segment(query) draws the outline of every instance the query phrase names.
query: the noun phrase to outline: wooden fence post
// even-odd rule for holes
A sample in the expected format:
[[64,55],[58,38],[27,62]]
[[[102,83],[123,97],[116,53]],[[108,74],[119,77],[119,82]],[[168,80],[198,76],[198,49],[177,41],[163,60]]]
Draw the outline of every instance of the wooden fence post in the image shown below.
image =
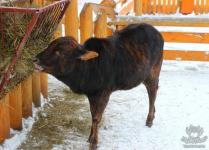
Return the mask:
[[194,8],[194,0],[182,0],[181,3],[181,13],[184,14],[191,14],[193,12]]
[[32,95],[32,78],[31,74],[28,78],[23,81],[21,85],[22,91],[22,114],[24,118],[29,118],[27,117],[32,116],[32,98],[33,100]]
[[200,7],[199,2],[200,4],[200,0],[196,0],[196,3],[194,7],[194,12],[197,16],[199,13]]
[[112,7],[114,9],[116,6],[116,2],[113,0],[102,0],[100,3],[100,4],[108,7]]
[[41,88],[41,92],[43,96],[43,97],[47,99],[48,97],[48,74],[44,73],[40,73],[40,80]]
[[44,0],[36,0],[35,3],[39,6],[43,6],[44,4]]
[[80,41],[81,39],[80,43],[83,44],[85,41],[86,40],[92,36],[93,34],[93,20],[92,7],[91,5],[87,3],[87,5],[86,3],[80,14]]
[[206,0],[205,8],[205,12],[206,14],[209,13],[209,0]]
[[7,94],[4,98],[0,99],[0,144],[4,142],[5,139],[9,137],[10,133],[10,122],[9,107],[9,97]]
[[16,130],[21,130],[22,128],[22,97],[21,84],[20,84],[16,86],[15,89],[12,90],[9,94],[9,103],[10,119],[10,124],[11,128],[15,129]]
[[107,36],[107,15],[104,13],[100,14],[102,15],[98,15],[98,17],[95,23],[94,33],[96,37],[101,38],[103,38]]
[[77,0],[72,0],[65,14],[65,32],[66,36],[73,36],[77,41],[78,39],[78,29],[79,25],[78,16],[78,9]]
[[141,16],[142,14],[142,0],[134,0],[134,8],[135,16]]
[[41,105],[40,90],[40,73],[36,72],[35,71],[32,75],[32,90],[33,102],[35,107],[40,107]]

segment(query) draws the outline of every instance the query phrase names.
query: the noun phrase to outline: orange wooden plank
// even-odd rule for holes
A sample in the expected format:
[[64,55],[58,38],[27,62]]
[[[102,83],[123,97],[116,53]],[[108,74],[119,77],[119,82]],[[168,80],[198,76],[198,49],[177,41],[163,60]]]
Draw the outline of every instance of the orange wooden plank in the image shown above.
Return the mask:
[[[180,12],[180,2],[181,1],[177,0],[175,10],[176,13],[177,11]],[[178,9],[179,9],[179,10],[178,11]]]
[[157,13],[161,13],[162,11],[162,1],[160,0],[158,0],[157,9]]
[[157,0],[153,0],[152,11],[152,12],[154,15],[157,11]]
[[208,44],[209,42],[209,33],[191,33],[175,32],[163,32],[160,34],[162,34],[166,42],[171,42],[186,43],[203,43]]
[[118,13],[121,15],[127,15],[130,11],[133,7],[134,9],[134,1],[132,1]]
[[200,0],[196,0],[195,8],[194,11],[196,15],[199,14],[199,6]]
[[28,78],[21,83],[22,93],[22,114],[24,118],[29,118],[27,117],[32,116],[32,76],[29,76]]
[[170,14],[171,10],[171,8],[172,4],[171,6],[172,0],[168,0],[166,10],[166,14]]
[[186,51],[170,50],[164,50],[164,59],[167,60],[177,60],[192,61],[209,61],[209,54],[206,54],[206,52],[200,51]]
[[194,8],[194,0],[182,0],[181,7],[181,13],[184,14],[191,14]]
[[176,13],[176,10],[177,0],[172,0],[172,5],[171,12],[172,14]]
[[148,0],[143,0],[142,5],[142,10],[143,14],[147,14],[148,10],[147,12],[148,8]]
[[207,13],[207,0],[205,0],[204,13]]
[[202,13],[204,14],[205,13],[206,1],[207,0],[202,0],[201,6],[202,8]]
[[4,142],[5,139],[9,137],[10,133],[10,123],[9,108],[9,98],[7,94],[4,98],[0,99],[0,144]]
[[206,0],[205,13],[209,13],[209,0]]
[[197,0],[196,0],[194,4],[194,13],[197,14]]
[[147,13],[150,14],[151,14],[152,6],[152,0],[148,0],[147,7]]
[[142,12],[144,15],[145,11],[145,0],[142,0]]
[[198,9],[198,14],[201,14],[201,8],[202,0],[199,0]]
[[163,0],[163,4],[162,9],[163,14],[166,14],[166,0]]
[[47,99],[48,97],[48,75],[45,73],[40,73],[40,80],[41,88],[41,92],[44,98]]
[[40,107],[41,105],[41,97],[40,93],[41,94],[40,79],[40,73],[36,72],[35,71],[32,75],[32,91],[33,103],[35,107]]
[[10,112],[10,124],[11,128],[15,129],[16,130],[21,130],[22,128],[22,95],[21,84],[20,84],[16,86],[16,88],[11,91],[9,95],[9,102],[10,110],[9,108]]
[[207,8],[208,10],[207,6],[208,8],[208,0],[205,0],[204,13],[207,14],[208,13]]
[[204,12],[205,3],[203,2],[206,0],[201,0],[200,11],[201,14],[205,13]]

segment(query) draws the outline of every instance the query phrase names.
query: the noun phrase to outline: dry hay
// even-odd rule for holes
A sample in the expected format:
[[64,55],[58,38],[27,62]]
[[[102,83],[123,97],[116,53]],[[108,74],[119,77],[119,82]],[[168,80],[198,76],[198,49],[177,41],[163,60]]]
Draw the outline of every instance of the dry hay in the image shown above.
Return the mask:
[[[27,26],[29,22],[32,18],[32,14],[23,14],[11,13],[5,12],[7,13],[0,13],[1,24],[0,27],[0,81],[1,81],[3,77],[3,75],[5,71],[8,67],[11,62],[12,58],[16,56],[16,50],[25,34]],[[35,27],[32,32],[30,37],[27,41],[22,51],[21,57],[18,59],[10,76],[10,80],[9,82],[5,87],[4,91],[0,91],[0,98],[6,93],[13,88],[22,81],[29,75],[30,75],[34,68],[32,60],[35,56],[47,46],[51,39],[52,39],[56,24],[51,30],[50,28],[48,34],[43,30],[45,29],[49,28],[50,21],[51,16],[48,16],[49,19],[46,20],[44,24],[42,24],[43,29],[39,29],[41,28],[35,26]],[[13,7],[14,5],[12,3],[8,3],[7,6]],[[33,5],[29,7],[39,7],[33,4],[31,4]],[[4,39],[4,41],[2,44],[2,39]],[[25,3],[27,6],[28,7],[28,3]],[[39,32],[36,31],[39,30]]]
[[90,131],[91,123],[91,117],[89,108],[88,103],[83,95],[79,95],[72,93],[69,89],[60,87],[56,92],[61,94],[55,95],[53,90],[49,92],[50,102],[46,104],[38,114],[38,120],[34,124],[32,129],[27,136],[27,140],[17,149],[31,149],[32,146],[34,150],[35,149],[48,150],[52,150],[55,144],[60,145],[65,145],[65,139],[73,139],[77,137],[81,137],[85,140],[87,139]]

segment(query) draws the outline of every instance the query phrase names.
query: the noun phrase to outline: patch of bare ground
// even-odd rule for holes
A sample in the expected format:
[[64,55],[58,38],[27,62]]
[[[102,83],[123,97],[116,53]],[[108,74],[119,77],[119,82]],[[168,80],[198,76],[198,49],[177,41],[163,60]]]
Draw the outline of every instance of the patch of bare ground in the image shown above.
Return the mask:
[[90,131],[91,122],[91,118],[87,99],[83,96],[77,95],[73,93],[66,87],[58,86],[57,89],[51,90],[49,94],[50,100],[38,114],[37,121],[35,122],[31,131],[27,136],[27,140],[17,149],[26,150],[36,149],[40,150],[61,149],[80,149],[76,148],[76,144],[72,145],[69,143],[76,142],[82,142],[82,144],[87,144],[86,140]]

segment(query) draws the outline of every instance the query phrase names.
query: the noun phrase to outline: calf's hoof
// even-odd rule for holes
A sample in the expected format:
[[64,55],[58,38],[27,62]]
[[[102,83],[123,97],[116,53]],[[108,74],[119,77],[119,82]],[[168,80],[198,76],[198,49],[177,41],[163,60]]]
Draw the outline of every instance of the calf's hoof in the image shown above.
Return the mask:
[[151,128],[153,124],[153,122],[146,122],[146,126]]
[[93,135],[90,135],[87,141],[87,142],[96,144],[97,142],[97,141]]
[[153,121],[155,117],[154,115],[148,115],[146,122],[146,126],[151,128],[153,124]]
[[97,150],[97,144],[93,143],[90,143],[89,148],[89,150]]

